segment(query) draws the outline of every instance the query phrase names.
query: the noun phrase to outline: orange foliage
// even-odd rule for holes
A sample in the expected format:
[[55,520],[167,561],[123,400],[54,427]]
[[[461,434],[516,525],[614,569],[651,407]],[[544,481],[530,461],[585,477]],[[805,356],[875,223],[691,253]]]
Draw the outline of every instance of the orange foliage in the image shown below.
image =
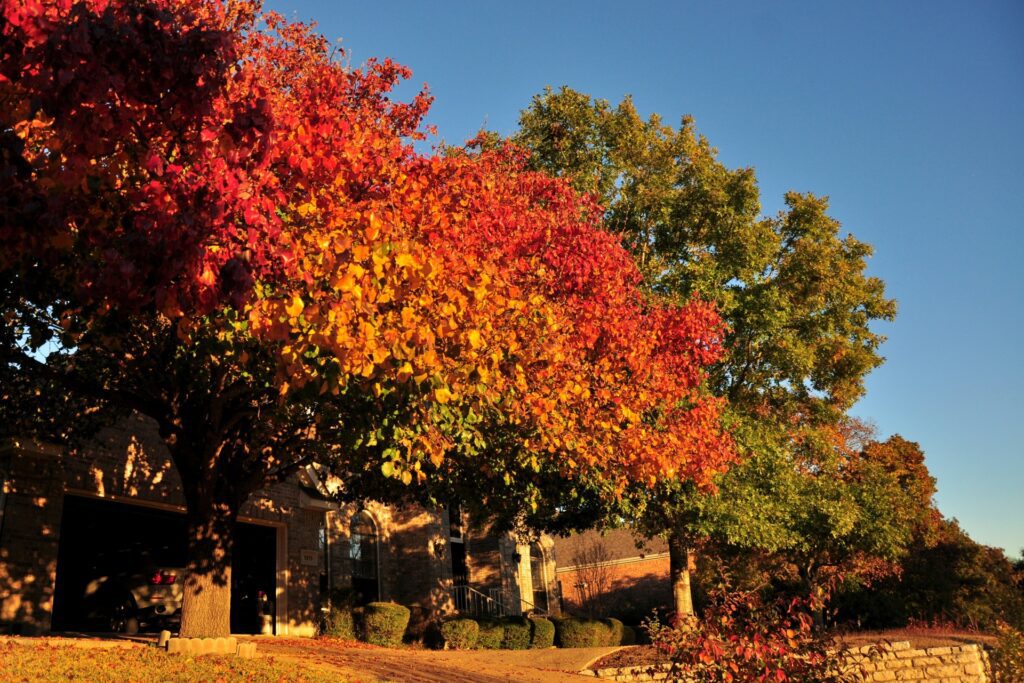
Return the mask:
[[[184,345],[201,326],[240,349],[232,359],[244,372],[252,343],[271,351],[277,359],[276,383],[283,401],[302,393],[408,396],[413,406],[394,439],[385,474],[410,482],[466,446],[457,436],[466,425],[481,425],[475,450],[487,449],[487,425],[512,426],[529,457],[552,459],[568,477],[592,473],[618,483],[668,474],[706,483],[733,458],[731,443],[719,426],[719,402],[702,393],[703,367],[719,358],[722,324],[712,306],[696,299],[682,308],[647,300],[638,288],[639,272],[616,238],[602,229],[600,208],[562,181],[528,170],[516,149],[426,157],[410,147],[430,100],[424,93],[409,103],[393,102],[387,92],[409,71],[386,60],[351,70],[332,58],[326,42],[307,28],[261,12],[255,3],[187,0],[53,0],[5,5],[0,100],[14,120],[4,122],[4,175],[13,181],[3,192],[6,219],[0,225],[0,269],[26,271],[44,264],[75,293],[67,307],[68,329],[84,328],[106,315],[131,313],[162,316],[176,323]],[[121,32],[107,36],[100,28],[109,17]]]

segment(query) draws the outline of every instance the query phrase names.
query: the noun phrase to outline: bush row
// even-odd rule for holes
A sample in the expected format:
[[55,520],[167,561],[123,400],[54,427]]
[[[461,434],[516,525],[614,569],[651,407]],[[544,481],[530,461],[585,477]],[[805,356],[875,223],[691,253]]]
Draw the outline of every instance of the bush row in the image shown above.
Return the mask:
[[499,619],[485,618],[477,619],[461,616],[445,619],[441,624],[440,631],[443,642],[449,649],[522,649],[551,647],[554,643],[555,626],[549,619],[538,617],[507,617]]
[[[487,618],[476,619],[461,616],[444,619],[438,629],[441,642],[451,649],[511,649],[548,648],[554,645],[569,648],[628,645],[636,643],[636,632],[615,618],[604,619],[523,617]],[[322,635],[348,639],[359,639],[372,644],[393,647],[400,646],[410,620],[410,609],[394,603],[375,602],[362,607],[337,606],[332,608],[325,617],[322,628]]]
[[522,617],[508,617],[501,619],[474,619],[460,616],[444,620],[440,629],[443,641],[450,649],[511,649],[546,648],[556,645],[567,648],[629,645],[637,643],[636,631],[631,627],[626,626],[618,619],[601,619]]

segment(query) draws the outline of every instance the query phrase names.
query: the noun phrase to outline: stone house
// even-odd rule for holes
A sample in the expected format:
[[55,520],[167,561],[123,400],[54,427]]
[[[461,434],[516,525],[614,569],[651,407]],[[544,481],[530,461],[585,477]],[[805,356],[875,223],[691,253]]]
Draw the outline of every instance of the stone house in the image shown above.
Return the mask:
[[[340,506],[329,499],[313,470],[304,471],[251,497],[240,513],[232,569],[232,630],[256,632],[254,596],[270,600],[270,627],[276,635],[313,636],[329,595],[348,592],[358,599],[394,601],[410,606],[419,621],[457,610],[498,613],[521,613],[548,599],[556,589],[550,538],[529,546],[466,524],[448,511],[375,504]],[[144,417],[134,417],[98,433],[85,458],[50,444],[15,439],[0,444],[0,631],[31,634],[65,630],[105,630],[86,608],[85,589],[113,574],[133,575],[155,565],[175,567],[184,565],[184,508],[180,480],[152,423]]]
[[654,609],[670,606],[672,598],[668,545],[663,538],[644,538],[627,529],[602,531],[590,530],[554,540],[555,555],[557,559],[556,578],[562,600],[562,609],[568,613],[601,617],[612,616],[631,624],[638,623]]

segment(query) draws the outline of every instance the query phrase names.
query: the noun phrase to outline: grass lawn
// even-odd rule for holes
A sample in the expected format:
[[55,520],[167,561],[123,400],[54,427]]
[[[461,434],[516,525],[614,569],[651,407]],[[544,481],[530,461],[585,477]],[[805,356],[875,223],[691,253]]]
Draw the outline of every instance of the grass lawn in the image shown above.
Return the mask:
[[195,658],[168,654],[153,647],[86,647],[0,640],[0,681],[24,681],[34,683],[38,681],[86,681],[93,683],[205,682],[209,683],[243,681],[255,683],[327,683],[341,680],[337,675],[304,666],[295,662],[263,656],[252,659],[208,655]]

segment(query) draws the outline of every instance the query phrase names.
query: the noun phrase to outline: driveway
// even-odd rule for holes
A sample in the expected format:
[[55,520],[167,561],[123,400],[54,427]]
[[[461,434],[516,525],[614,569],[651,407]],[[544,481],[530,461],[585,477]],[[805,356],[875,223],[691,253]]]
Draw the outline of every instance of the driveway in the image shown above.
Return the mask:
[[613,647],[576,649],[444,651],[411,648],[395,649],[382,648],[346,641],[277,638],[258,638],[258,653],[280,659],[297,658],[309,665],[332,669],[357,681],[380,681],[438,683],[507,683],[511,681],[534,683],[579,683],[588,680],[576,673],[592,661],[618,649]]

